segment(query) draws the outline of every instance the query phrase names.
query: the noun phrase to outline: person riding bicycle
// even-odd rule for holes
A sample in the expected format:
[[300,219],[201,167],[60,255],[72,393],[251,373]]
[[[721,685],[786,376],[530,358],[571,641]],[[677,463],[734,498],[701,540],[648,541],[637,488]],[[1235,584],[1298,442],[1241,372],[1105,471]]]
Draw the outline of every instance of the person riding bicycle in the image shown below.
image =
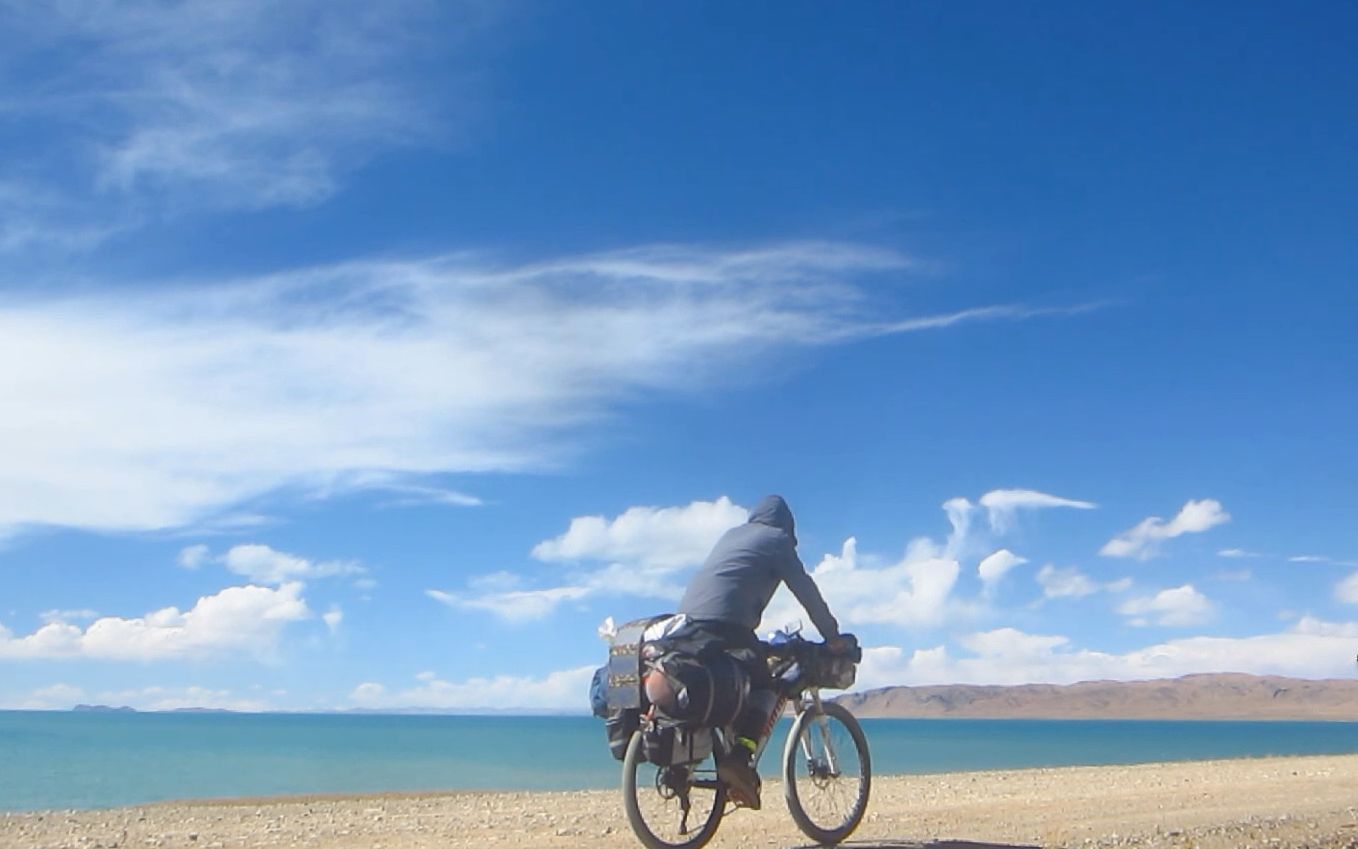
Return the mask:
[[754,633],[779,583],[785,584],[801,604],[833,653],[844,650],[848,644],[839,634],[839,625],[797,553],[793,514],[782,496],[766,496],[750,513],[747,523],[725,532],[689,584],[677,610],[691,621],[685,630],[691,639],[696,633],[711,640],[744,667],[750,678],[750,705],[735,722],[735,744],[717,769],[737,803],[756,809],[760,808],[760,779],[751,762],[768,727],[776,701],[776,689],[768,669],[766,647]]

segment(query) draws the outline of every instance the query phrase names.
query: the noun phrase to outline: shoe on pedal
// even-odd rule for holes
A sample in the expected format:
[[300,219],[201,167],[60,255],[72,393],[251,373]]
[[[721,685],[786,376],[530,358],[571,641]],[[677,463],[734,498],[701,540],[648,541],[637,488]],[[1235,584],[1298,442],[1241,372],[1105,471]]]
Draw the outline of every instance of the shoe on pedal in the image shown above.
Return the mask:
[[759,775],[750,762],[750,753],[742,747],[725,757],[718,766],[718,777],[727,787],[729,796],[737,806],[757,810],[761,808],[760,794],[761,782]]

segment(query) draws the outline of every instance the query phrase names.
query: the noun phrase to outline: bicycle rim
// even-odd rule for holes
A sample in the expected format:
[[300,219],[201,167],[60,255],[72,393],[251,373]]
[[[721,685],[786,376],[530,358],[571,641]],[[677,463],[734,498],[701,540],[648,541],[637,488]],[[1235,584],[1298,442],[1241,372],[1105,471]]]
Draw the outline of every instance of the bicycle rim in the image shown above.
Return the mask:
[[824,703],[820,712],[808,710],[796,719],[784,753],[784,784],[786,801],[794,821],[806,835],[824,844],[840,843],[858,826],[865,812],[870,790],[871,768],[867,742],[857,721],[847,709],[835,703]]
[[[717,780],[715,761],[711,755],[700,763],[675,767],[660,767],[645,761],[642,749],[642,734],[638,731],[632,735],[623,764],[623,783],[624,805],[629,823],[639,840],[650,849],[699,849],[711,839],[721,821],[726,801],[726,790]],[[688,798],[690,808],[686,816],[683,809],[683,796]]]

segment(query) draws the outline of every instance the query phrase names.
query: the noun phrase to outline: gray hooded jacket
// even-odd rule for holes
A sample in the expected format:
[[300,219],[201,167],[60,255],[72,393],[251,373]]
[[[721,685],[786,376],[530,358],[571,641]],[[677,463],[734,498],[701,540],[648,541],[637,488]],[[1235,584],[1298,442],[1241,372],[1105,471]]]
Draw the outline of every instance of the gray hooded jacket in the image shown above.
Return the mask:
[[785,583],[806,611],[822,637],[829,639],[839,634],[838,626],[816,585],[797,555],[793,516],[786,502],[780,496],[767,496],[752,510],[747,523],[727,531],[719,540],[700,571],[692,579],[677,611],[697,620],[716,620],[738,624],[753,631],[758,625],[765,609],[780,583]]

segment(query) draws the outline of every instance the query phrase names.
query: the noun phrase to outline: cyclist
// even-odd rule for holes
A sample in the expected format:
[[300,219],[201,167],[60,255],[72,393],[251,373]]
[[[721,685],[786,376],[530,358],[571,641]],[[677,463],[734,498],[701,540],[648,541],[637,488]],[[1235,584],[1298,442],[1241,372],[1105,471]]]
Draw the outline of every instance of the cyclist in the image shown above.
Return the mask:
[[787,584],[833,652],[843,651],[849,644],[840,637],[838,624],[797,554],[793,514],[784,499],[773,494],[761,500],[749,515],[748,522],[725,532],[688,586],[677,610],[691,621],[684,629],[686,638],[711,640],[745,668],[751,679],[749,706],[735,724],[736,744],[718,766],[718,772],[737,804],[760,809],[760,780],[751,762],[770,724],[777,697],[774,683],[768,671],[766,648],[754,632],[779,583]]

